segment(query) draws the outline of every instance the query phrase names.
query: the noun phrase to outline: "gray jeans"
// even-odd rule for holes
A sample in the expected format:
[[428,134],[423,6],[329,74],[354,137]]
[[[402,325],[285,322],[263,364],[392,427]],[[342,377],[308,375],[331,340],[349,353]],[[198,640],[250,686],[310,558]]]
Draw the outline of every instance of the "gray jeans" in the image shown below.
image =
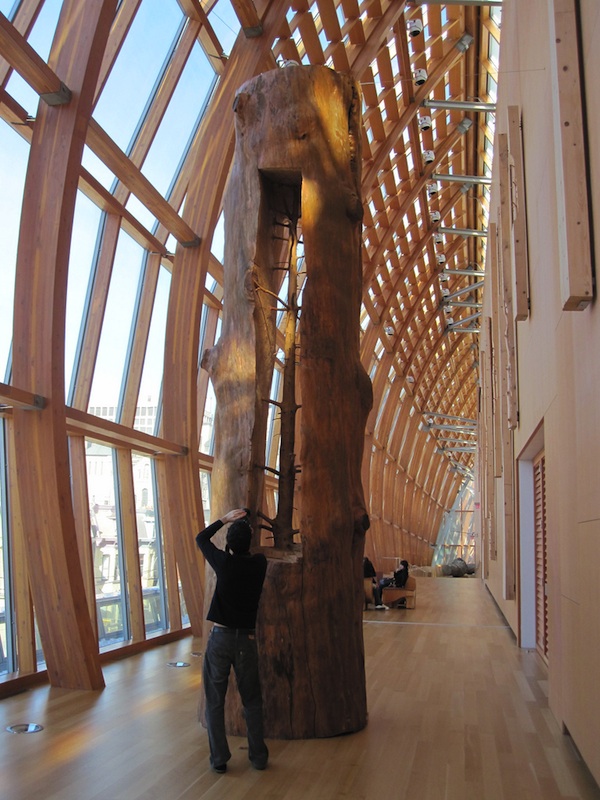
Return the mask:
[[204,687],[206,699],[206,721],[211,755],[210,760],[213,767],[225,764],[231,757],[225,731],[224,708],[230,670],[233,666],[239,693],[242,701],[244,717],[246,721],[250,762],[260,770],[267,766],[268,750],[264,740],[263,728],[262,697],[259,676],[257,646],[254,632],[239,629],[215,627],[210,632],[204,658],[203,673]]

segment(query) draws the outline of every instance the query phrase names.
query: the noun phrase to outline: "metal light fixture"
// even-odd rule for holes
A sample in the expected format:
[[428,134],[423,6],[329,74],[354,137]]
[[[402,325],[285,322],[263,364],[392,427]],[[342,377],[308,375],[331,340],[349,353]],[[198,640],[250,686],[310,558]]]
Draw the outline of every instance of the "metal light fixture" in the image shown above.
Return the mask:
[[487,237],[488,233],[487,230],[470,229],[458,228],[452,228],[440,227],[438,230],[442,233],[452,235],[459,235],[465,237],[473,236],[478,237]]
[[422,33],[423,29],[423,24],[422,20],[418,19],[414,19],[407,22],[407,28],[408,32],[411,37],[415,37]]
[[491,185],[493,179],[477,175],[473,176],[459,175],[452,173],[448,174],[436,173],[432,173],[432,179],[441,181],[454,182],[466,184],[474,184]]
[[445,110],[461,110],[468,111],[492,113],[496,112],[496,104],[477,101],[463,101],[441,100],[433,100],[425,99],[421,105],[426,108]]
[[455,47],[464,54],[466,52],[474,40],[474,37],[470,34],[465,32],[456,43]]

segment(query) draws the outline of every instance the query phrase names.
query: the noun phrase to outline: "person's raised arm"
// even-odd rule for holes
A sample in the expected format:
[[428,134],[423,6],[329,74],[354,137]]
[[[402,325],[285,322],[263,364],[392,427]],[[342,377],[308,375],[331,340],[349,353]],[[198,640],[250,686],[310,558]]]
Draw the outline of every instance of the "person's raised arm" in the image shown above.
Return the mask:
[[248,515],[248,510],[244,508],[235,509],[228,512],[223,516],[221,517],[221,521],[224,525],[234,521],[242,519]]

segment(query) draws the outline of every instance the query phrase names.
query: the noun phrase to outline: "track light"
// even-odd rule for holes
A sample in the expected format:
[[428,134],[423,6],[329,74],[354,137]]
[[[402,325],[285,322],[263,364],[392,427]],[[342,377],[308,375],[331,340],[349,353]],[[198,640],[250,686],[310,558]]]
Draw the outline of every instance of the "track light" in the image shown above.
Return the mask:
[[455,47],[464,54],[466,52],[474,40],[473,36],[468,33],[464,33],[456,43]]
[[407,22],[407,28],[408,32],[411,37],[415,37],[422,33],[423,29],[423,24],[422,20],[418,19],[414,19]]
[[489,113],[496,113],[496,103],[486,103],[478,101],[463,101],[441,100],[429,100],[427,99],[422,102],[422,106],[426,108],[430,108],[446,110],[460,110]]
[[473,176],[461,175],[451,173],[449,174],[435,173],[431,176],[435,180],[468,184],[474,184],[491,185],[493,179],[482,176],[476,175]]
[[457,126],[457,130],[464,134],[465,133],[469,130],[472,125],[472,120],[469,119],[465,117]]
[[470,229],[446,227],[442,227],[438,229],[442,234],[455,235],[459,235],[465,237],[487,237],[488,233],[487,230],[479,229]]

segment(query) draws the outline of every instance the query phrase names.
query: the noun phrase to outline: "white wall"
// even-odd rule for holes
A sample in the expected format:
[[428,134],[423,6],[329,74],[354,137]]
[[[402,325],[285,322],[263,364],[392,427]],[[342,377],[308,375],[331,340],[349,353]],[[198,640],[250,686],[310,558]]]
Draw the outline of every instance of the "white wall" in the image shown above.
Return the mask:
[[[600,481],[597,463],[600,452],[600,312],[595,302],[578,312],[561,309],[558,225],[562,224],[556,191],[554,113],[558,114],[557,98],[552,89],[553,23],[552,0],[506,0],[503,12],[498,106],[496,133],[507,133],[507,106],[518,105],[522,111],[528,233],[529,273],[531,306],[529,319],[516,323],[519,402],[519,424],[514,437],[515,474],[517,478],[516,518],[520,520],[521,546],[517,551],[519,574],[516,600],[504,599],[504,545],[502,480],[495,480],[498,561],[489,561],[488,586],[524,646],[531,642],[530,529],[531,510],[527,482],[530,478],[531,442],[542,425],[546,460],[547,502],[549,633],[549,692],[551,708],[559,723],[565,725],[595,778],[600,783],[600,605]],[[600,232],[600,97],[596,76],[600,73],[600,4],[595,0],[580,0],[586,95],[587,130],[594,229]],[[499,195],[496,168],[492,196],[492,222],[496,221]],[[484,313],[490,313],[490,296],[485,299]]]

